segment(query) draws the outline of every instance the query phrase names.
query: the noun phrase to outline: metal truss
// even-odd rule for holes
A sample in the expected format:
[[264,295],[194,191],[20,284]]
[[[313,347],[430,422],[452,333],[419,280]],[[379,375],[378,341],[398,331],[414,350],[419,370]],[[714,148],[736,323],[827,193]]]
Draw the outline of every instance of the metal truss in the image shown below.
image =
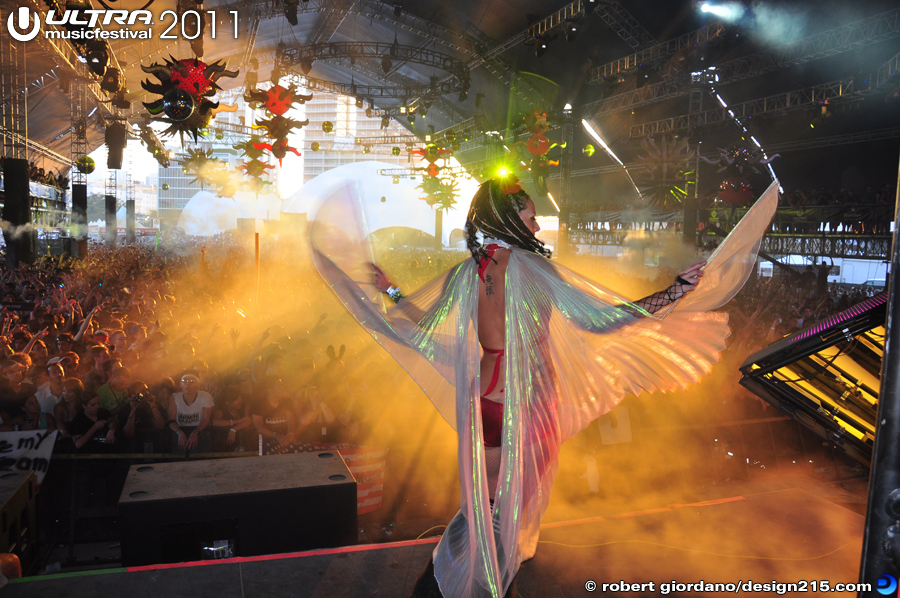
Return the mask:
[[331,0],[324,11],[324,17],[322,22],[310,41],[311,45],[329,41],[348,14],[350,7],[354,4],[353,0]]
[[444,135],[451,134],[455,137],[474,135],[483,132],[486,125],[486,117],[482,114],[476,114],[475,116],[450,127],[441,130],[435,133],[435,135]]
[[[441,81],[433,78],[431,84],[393,84],[382,86],[357,85],[354,81],[348,84],[307,78],[310,90],[319,89],[356,97],[406,99],[415,99],[421,96],[432,97],[435,102],[442,94],[469,90],[470,83],[469,71],[465,63],[445,54],[412,46],[374,42],[340,42],[310,45],[300,48],[280,48],[276,62],[283,68],[292,70],[304,61],[323,60],[336,61],[358,69],[363,65],[359,58],[381,59],[387,55],[393,60],[412,62],[441,69],[450,72],[450,76]],[[365,69],[371,73],[373,69]]]
[[797,142],[787,142],[771,144],[767,144],[767,152],[773,153],[803,150],[814,147],[818,148],[829,147],[889,139],[900,139],[900,127],[892,128],[819,138],[814,140],[809,140]]
[[[0,136],[11,139],[15,142],[23,144],[29,154],[38,154],[64,165],[71,166],[75,164],[72,160],[31,139],[26,138],[25,136],[8,130],[0,126]],[[72,133],[70,129],[66,134]]]
[[642,88],[586,104],[583,108],[584,118],[593,118],[622,110],[630,109],[682,96],[688,93],[689,89],[687,79],[679,77],[653,84],[647,85]]
[[4,36],[0,41],[0,93],[4,97],[9,96],[9,101],[0,105],[0,125],[3,131],[1,156],[14,159],[27,159],[27,147],[25,141],[27,137],[27,108],[26,85],[24,78],[26,59],[24,46],[15,44],[10,36]]
[[465,63],[452,56],[436,51],[403,44],[376,42],[330,42],[310,44],[297,48],[283,47],[279,53],[286,59],[292,60],[295,66],[304,58],[312,61],[321,60],[353,66],[352,62],[360,58],[380,59],[387,56],[393,60],[404,61],[423,65],[442,70],[460,77],[468,77],[469,69]]
[[879,88],[889,81],[895,78],[900,70],[900,53],[898,53],[881,66],[876,73],[876,87]]
[[690,48],[721,38],[725,30],[724,24],[719,23],[713,23],[705,27],[682,35],[662,43],[654,45],[630,55],[592,69],[586,82],[590,84],[601,83],[608,77],[633,70],[641,65],[658,63],[672,56],[685,48]]
[[[393,13],[393,5],[379,0],[356,0],[352,2],[344,2],[342,5],[345,12],[366,19],[384,21],[391,23],[400,29],[423,37],[448,48],[470,55],[476,54],[471,38],[436,23],[402,11],[399,17]],[[224,14],[231,10],[236,10],[242,14],[257,14],[263,19],[284,18],[284,0],[251,0],[247,2],[237,2],[215,7],[216,11]],[[298,15],[310,13],[320,14],[329,13],[334,6],[334,0],[309,0],[298,5],[297,10]]]
[[657,40],[616,0],[598,0],[598,5],[597,13],[608,26],[635,51],[643,50],[656,44]]
[[[81,62],[76,62],[76,76],[70,84],[70,113],[72,128],[72,132],[70,140],[70,157],[77,164],[80,159],[87,156],[88,152],[87,130],[88,126],[87,122],[88,106],[86,75],[87,65]],[[71,180],[73,185],[86,185],[86,174],[82,172],[77,167],[71,169]]]
[[357,145],[367,146],[376,145],[384,145],[419,144],[431,141],[431,135],[428,135],[424,141],[418,137],[413,135],[396,135],[392,136],[383,136],[361,137],[356,137],[354,143]]
[[[763,239],[760,250],[773,255],[790,255],[827,256],[837,258],[884,259],[890,255],[891,239],[890,235],[879,236],[846,234],[842,235],[819,235],[777,234],[769,233]],[[644,222],[622,222],[623,228],[602,228],[600,223],[610,221],[605,219],[602,212],[573,217],[572,226],[569,230],[569,244],[596,246],[622,246],[629,233],[633,232],[635,226],[643,226],[650,223],[681,223],[683,212],[668,212],[654,220],[651,214]],[[698,241],[702,244],[712,236],[718,239],[718,235],[698,235]]]
[[571,246],[577,245],[598,246],[620,246],[624,244],[625,239],[632,230],[622,229],[609,230],[601,229],[594,230],[581,228],[573,222],[568,232],[568,244]]
[[863,95],[853,79],[830,82],[799,90],[791,91],[741,103],[631,126],[630,131],[631,138],[637,138],[683,130],[729,121],[739,118],[775,113],[784,113],[814,106],[837,99],[851,99]]
[[[834,55],[886,40],[900,35],[900,9],[894,9],[875,16],[816,34],[784,47],[758,53],[716,65],[720,85],[750,78],[791,66]],[[685,95],[688,91],[687,86],[667,80],[632,91],[596,101],[585,105],[584,110],[585,117],[594,117]]]
[[243,69],[249,62],[253,54],[260,24],[261,22],[261,17],[259,14],[255,14],[251,19],[248,35],[246,49],[239,63],[239,69]]
[[529,44],[546,35],[559,29],[561,25],[572,22],[585,16],[583,0],[577,0],[566,6],[542,20],[529,26],[524,35],[524,43]]
[[766,252],[775,255],[792,255],[823,256],[868,259],[887,259],[891,254],[891,236],[857,235],[850,234],[844,235],[808,235],[786,234],[769,234],[764,237],[761,249]]
[[778,70],[787,66],[796,65],[831,56],[896,37],[900,34],[900,7],[859,21],[804,38],[792,44],[782,47],[726,62],[716,67],[720,78],[720,84],[731,83]]

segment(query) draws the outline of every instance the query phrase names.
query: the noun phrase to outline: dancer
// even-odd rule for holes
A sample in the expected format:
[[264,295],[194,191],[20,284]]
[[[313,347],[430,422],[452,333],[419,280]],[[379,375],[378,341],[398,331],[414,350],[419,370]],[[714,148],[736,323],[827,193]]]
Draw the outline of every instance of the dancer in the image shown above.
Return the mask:
[[[777,205],[777,187],[771,188],[708,262],[700,288],[702,262],[686,269],[668,289],[632,303],[547,259],[549,252],[535,236],[534,204],[517,183],[492,180],[483,184],[473,199],[467,223],[468,246],[473,256],[406,298],[381,269],[366,262],[359,241],[365,237],[352,193],[337,194],[322,205],[311,227],[313,255],[320,272],[349,310],[404,367],[458,432],[461,509],[447,527],[428,567],[445,598],[505,596],[521,563],[534,555],[541,517],[546,509],[561,444],[617,404],[626,393],[683,388],[711,370],[728,334],[726,315],[708,312],[734,296],[755,264],[757,244]],[[384,313],[374,290],[388,294],[396,305]],[[433,593],[425,578],[417,586],[417,591]]]

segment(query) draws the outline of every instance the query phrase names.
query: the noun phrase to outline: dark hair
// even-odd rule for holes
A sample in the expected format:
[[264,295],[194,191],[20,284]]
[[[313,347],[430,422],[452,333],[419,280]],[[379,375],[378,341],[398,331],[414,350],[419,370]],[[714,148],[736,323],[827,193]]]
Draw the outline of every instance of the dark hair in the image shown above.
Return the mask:
[[472,200],[466,223],[467,239],[467,246],[473,257],[478,261],[487,258],[487,253],[483,245],[478,242],[476,235],[479,231],[485,236],[499,239],[521,249],[534,252],[549,258],[552,254],[544,245],[525,225],[518,213],[526,207],[529,197],[523,189],[512,193],[504,193],[499,182],[493,178],[481,185]]

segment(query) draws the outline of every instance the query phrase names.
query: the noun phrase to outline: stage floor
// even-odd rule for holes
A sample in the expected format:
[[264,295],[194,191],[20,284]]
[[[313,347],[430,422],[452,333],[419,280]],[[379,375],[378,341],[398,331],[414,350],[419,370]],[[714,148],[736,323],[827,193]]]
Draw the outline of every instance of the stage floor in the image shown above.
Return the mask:
[[[662,595],[661,583],[710,583],[827,581],[831,584],[857,582],[864,524],[864,516],[802,489],[792,488],[697,503],[666,506],[643,511],[544,525],[536,557],[522,566],[516,582],[521,598],[620,595],[643,596]],[[131,598],[200,598],[356,597],[407,598],[438,539],[428,538],[416,541],[359,546],[284,555],[32,577],[13,581],[2,590],[4,598],[43,596],[58,598],[113,595]],[[632,584],[654,582],[653,591],[602,592],[602,584],[622,582]],[[698,596],[702,593],[670,591],[669,596]],[[591,594],[584,585],[590,580],[599,585]]]

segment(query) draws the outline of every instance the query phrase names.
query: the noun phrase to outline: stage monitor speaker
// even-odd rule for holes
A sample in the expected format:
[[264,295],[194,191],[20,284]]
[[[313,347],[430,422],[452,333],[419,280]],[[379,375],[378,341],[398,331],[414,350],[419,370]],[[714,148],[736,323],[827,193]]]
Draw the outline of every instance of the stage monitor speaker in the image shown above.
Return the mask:
[[741,367],[741,384],[826,441],[868,467],[872,459],[876,426],[876,417],[881,382],[880,377],[884,352],[887,293],[882,293],[783,339],[748,357]]
[[260,457],[247,457],[131,466],[119,502],[119,514],[123,565],[130,566],[282,553],[355,544],[357,540],[357,489],[355,480],[337,450],[320,452]]
[[11,472],[0,475],[0,526],[0,552],[15,554],[19,559],[23,575],[28,575],[34,568],[37,563],[37,552],[36,505],[35,501],[36,491],[36,480],[33,472]]

